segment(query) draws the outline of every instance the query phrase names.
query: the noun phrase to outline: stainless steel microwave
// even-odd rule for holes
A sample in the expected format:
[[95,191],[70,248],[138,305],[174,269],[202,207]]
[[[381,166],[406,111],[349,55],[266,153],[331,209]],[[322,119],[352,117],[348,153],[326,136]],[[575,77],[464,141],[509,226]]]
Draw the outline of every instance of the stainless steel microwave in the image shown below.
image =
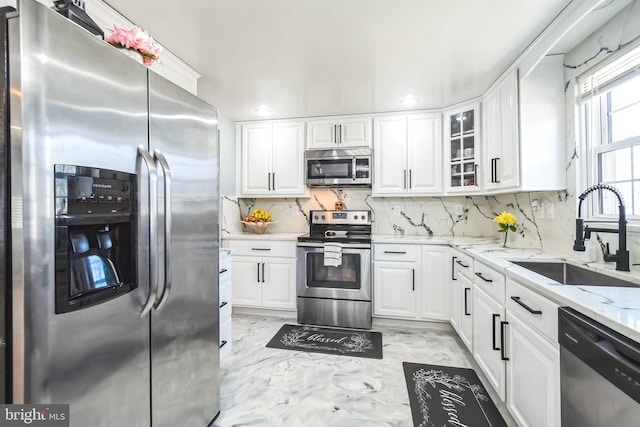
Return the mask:
[[343,149],[338,150],[309,150],[305,152],[306,172],[306,184],[309,186],[333,186],[342,185],[371,186],[372,180],[372,153],[370,149]]

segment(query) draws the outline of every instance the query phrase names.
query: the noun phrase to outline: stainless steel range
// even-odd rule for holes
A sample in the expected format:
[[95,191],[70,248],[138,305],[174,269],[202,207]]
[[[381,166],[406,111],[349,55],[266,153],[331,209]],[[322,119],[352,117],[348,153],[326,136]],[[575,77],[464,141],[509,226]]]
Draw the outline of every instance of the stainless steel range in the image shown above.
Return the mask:
[[340,210],[342,211],[310,211],[310,233],[298,238],[297,259],[297,319],[298,323],[369,329],[372,323],[371,294],[371,211]]

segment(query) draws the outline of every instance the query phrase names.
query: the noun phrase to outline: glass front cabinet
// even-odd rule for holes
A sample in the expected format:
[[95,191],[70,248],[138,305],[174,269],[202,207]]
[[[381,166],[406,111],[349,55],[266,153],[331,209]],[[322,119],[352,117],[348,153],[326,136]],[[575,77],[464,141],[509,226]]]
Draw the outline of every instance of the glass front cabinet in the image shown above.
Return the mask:
[[451,110],[445,111],[444,116],[445,148],[445,177],[446,191],[453,193],[473,193],[479,191],[481,174],[480,167],[480,113],[479,102],[462,106]]

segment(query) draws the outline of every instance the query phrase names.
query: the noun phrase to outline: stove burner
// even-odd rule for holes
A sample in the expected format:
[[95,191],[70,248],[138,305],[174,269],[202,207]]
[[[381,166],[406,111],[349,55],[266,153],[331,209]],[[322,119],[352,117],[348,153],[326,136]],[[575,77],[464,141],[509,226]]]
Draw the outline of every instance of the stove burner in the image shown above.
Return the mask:
[[326,242],[371,244],[371,211],[353,211],[343,210],[341,211],[311,211],[309,216],[310,220],[310,233],[298,238],[298,242],[308,242],[321,243]]

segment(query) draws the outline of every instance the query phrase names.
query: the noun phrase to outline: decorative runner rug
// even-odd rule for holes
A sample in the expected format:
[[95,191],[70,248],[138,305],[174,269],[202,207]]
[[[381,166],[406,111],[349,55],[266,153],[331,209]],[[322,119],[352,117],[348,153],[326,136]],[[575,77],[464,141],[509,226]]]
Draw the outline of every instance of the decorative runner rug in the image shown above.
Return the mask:
[[419,427],[435,426],[506,427],[506,424],[495,405],[490,398],[473,369],[458,368],[438,365],[432,365],[403,362],[404,373],[408,391],[414,426]]
[[285,324],[275,335],[266,346],[272,348],[341,355],[369,358],[382,359],[382,334],[378,332],[355,330],[338,329],[321,327],[296,325]]

